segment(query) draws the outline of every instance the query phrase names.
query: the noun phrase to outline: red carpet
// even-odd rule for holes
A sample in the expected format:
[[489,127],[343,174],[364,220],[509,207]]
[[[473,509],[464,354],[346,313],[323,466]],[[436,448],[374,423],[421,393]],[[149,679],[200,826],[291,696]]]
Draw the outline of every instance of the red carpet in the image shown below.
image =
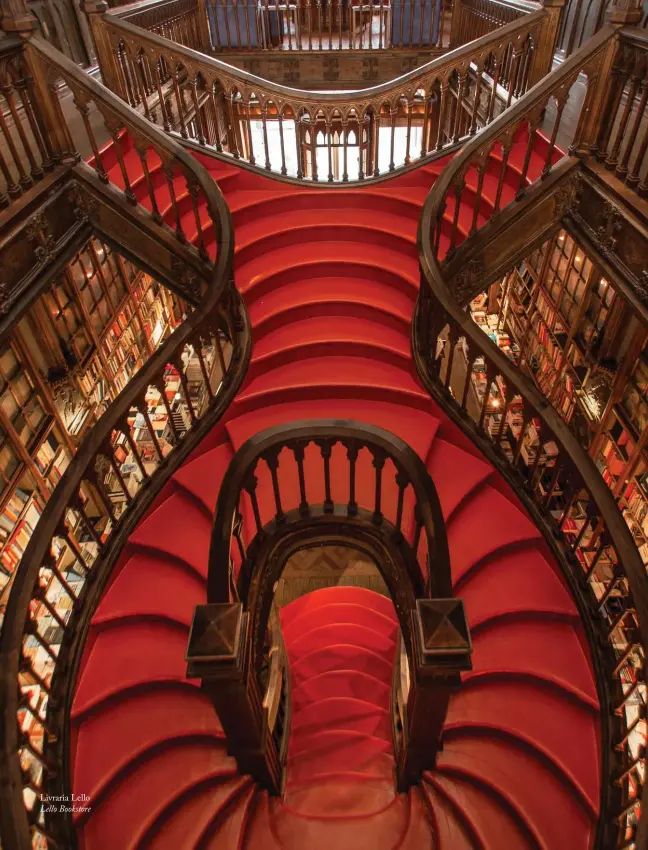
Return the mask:
[[[208,160],[234,214],[237,250],[236,281],[245,298],[254,329],[253,361],[246,381],[222,426],[212,433],[167,489],[164,502],[138,528],[94,618],[73,709],[72,775],[74,792],[91,795],[92,812],[77,820],[80,850],[397,850],[585,850],[592,844],[599,795],[598,708],[595,686],[576,609],[539,534],[496,473],[432,403],[417,380],[410,354],[409,332],[419,277],[415,238],[420,208],[441,164],[362,189],[295,188]],[[293,687],[293,718],[285,799],[271,799],[235,770],[211,706],[195,684],[184,679],[188,628],[195,604],[204,601],[210,527],[221,478],[234,451],[251,435],[278,422],[332,416],[374,423],[398,434],[423,457],[438,489],[447,523],[454,582],[466,605],[474,643],[474,668],[451,704],[439,766],[407,795],[395,795],[389,709],[395,628],[390,601],[364,590],[335,588],[302,597],[282,611]],[[189,234],[193,218],[188,200],[180,204]],[[511,167],[506,192],[516,191],[516,174]]]

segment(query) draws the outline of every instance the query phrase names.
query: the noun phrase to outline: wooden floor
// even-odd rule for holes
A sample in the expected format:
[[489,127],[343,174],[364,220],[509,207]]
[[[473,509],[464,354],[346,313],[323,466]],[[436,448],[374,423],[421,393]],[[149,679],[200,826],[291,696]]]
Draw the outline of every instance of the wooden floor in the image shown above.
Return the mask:
[[352,547],[327,545],[309,548],[298,551],[287,562],[276,589],[275,598],[278,604],[282,606],[307,593],[325,587],[338,585],[347,586],[351,585],[364,587],[389,597],[385,583],[373,561],[363,553]]

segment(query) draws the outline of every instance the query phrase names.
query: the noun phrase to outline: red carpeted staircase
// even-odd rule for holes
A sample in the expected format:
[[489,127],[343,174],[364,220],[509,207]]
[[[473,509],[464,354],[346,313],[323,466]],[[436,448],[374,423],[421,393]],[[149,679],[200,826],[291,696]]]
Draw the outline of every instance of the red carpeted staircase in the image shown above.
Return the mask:
[[[335,189],[294,187],[206,158],[232,209],[236,231],[236,279],[252,319],[254,346],[249,376],[225,419],[175,477],[131,539],[94,617],[73,706],[71,768],[73,791],[91,796],[91,812],[77,817],[80,850],[305,850],[503,850],[585,850],[592,844],[599,802],[599,710],[593,674],[577,612],[540,534],[497,473],[433,403],[416,378],[410,351],[410,330],[419,277],[415,238],[421,206],[441,162],[373,186]],[[278,423],[331,416],[365,421],[391,430],[409,443],[425,461],[438,489],[446,518],[455,592],[464,599],[474,644],[473,667],[451,704],[437,768],[405,796],[394,793],[389,701],[397,624],[390,600],[361,589],[331,588],[300,598],[281,611],[291,669],[293,715],[284,799],[270,798],[236,769],[209,701],[185,674],[188,630],[195,605],[204,601],[210,529],[220,482],[234,451],[251,435]],[[519,155],[511,157],[504,195],[517,190]],[[189,236],[193,219],[189,198],[179,203]],[[170,205],[160,182],[160,209]],[[109,151],[104,161],[114,174],[116,164]],[[127,159],[133,155],[127,139],[122,140]],[[143,198],[144,181],[133,188]]]

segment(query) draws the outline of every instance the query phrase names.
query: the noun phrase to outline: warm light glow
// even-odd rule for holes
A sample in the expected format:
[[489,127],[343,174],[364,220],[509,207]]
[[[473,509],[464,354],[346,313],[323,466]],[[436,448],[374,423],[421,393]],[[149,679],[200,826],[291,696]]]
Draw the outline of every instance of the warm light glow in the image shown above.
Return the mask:
[[491,399],[491,406],[494,408],[498,408],[500,405],[500,400],[496,398],[492,398],[494,399]]
[[559,237],[558,236],[560,243],[564,242],[565,238],[565,234],[563,233],[561,233]]
[[583,258],[582,257],[580,254],[577,254],[575,258],[575,263],[581,263]]

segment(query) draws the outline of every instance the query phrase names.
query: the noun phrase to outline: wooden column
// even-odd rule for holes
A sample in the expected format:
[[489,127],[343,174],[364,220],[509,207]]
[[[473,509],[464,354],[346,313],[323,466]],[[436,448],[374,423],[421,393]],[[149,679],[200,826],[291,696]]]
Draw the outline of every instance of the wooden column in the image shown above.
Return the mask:
[[248,630],[248,616],[241,603],[210,603],[196,607],[190,633],[187,654],[187,677],[201,679],[203,689],[210,698],[227,738],[228,751],[235,758],[240,772],[251,776],[263,787],[272,793],[279,793],[282,771],[278,755],[267,727],[267,718],[257,680],[256,671],[250,668],[253,655]]
[[422,772],[433,768],[442,745],[442,735],[450,697],[461,685],[460,671],[470,670],[472,646],[463,603],[460,599],[417,599],[412,631],[414,662],[406,706],[403,745],[397,755],[397,782],[399,791],[403,791],[418,781]]
[[125,100],[125,95],[121,88],[120,77],[115,60],[113,48],[104,25],[103,18],[109,7],[105,0],[82,0],[82,10],[87,16],[94,43],[97,63],[99,67],[103,84]]
[[546,12],[542,25],[538,42],[535,47],[529,79],[528,88],[530,88],[544,78],[552,69],[561,17],[566,0],[542,0],[542,4]]

